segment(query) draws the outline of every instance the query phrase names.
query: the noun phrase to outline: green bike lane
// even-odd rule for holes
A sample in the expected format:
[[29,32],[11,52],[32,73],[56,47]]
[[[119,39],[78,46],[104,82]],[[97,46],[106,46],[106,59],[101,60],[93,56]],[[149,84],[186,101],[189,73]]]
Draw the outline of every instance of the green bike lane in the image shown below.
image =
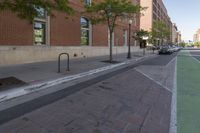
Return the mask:
[[190,55],[189,51],[183,51],[185,52],[180,52],[177,58],[177,132],[180,133],[200,133],[200,63],[196,60]]

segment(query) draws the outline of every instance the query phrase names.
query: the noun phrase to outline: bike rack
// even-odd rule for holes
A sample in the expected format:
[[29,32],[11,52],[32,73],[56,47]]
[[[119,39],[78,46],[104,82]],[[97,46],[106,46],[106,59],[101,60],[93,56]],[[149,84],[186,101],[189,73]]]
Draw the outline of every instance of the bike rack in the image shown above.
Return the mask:
[[69,54],[67,53],[60,53],[58,57],[58,73],[60,73],[60,60],[62,55],[67,55],[68,58],[67,63],[67,71],[71,71],[69,69]]

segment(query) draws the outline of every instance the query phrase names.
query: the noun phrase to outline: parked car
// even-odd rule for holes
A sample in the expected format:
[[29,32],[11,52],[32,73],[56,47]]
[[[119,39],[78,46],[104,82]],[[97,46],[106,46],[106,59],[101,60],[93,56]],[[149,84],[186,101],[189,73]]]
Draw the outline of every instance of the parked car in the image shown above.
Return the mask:
[[178,46],[174,45],[172,46],[173,52],[176,52],[180,50],[180,48]]
[[164,46],[161,46],[158,52],[160,54],[172,54],[173,52],[173,48],[171,46],[167,45],[162,45]]

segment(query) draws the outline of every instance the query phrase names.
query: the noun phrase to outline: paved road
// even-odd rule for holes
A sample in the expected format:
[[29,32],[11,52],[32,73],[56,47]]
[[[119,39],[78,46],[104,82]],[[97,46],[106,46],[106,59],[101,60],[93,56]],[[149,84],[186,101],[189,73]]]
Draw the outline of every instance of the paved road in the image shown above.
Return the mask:
[[[168,133],[169,131],[170,116],[171,110],[171,98],[172,94],[170,90],[166,89],[163,85],[156,82],[143,73],[136,70],[135,67],[142,65],[149,64],[150,61],[147,61],[133,65],[93,79],[87,82],[81,83],[57,92],[14,107],[1,112],[0,113],[5,115],[0,116],[0,132],[13,133],[81,133]],[[153,65],[160,65],[162,66],[169,63],[176,55],[176,54],[169,56],[161,56],[155,59]]]
[[161,55],[154,58],[154,59],[143,62],[141,65],[153,65],[164,66],[168,64],[177,54],[177,52],[174,53],[169,55]]
[[195,58],[199,60],[200,60],[200,50],[190,50],[190,54]]

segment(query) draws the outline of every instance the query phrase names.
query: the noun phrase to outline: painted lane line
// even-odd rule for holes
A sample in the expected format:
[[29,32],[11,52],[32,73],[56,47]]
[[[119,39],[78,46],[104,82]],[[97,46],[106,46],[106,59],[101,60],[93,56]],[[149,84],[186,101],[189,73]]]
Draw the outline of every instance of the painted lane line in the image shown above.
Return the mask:
[[200,63],[200,61],[197,59],[192,55],[190,56],[199,63]]
[[177,133],[177,57],[176,59],[175,65],[174,80],[174,87],[172,95],[171,107],[171,111],[170,126],[170,132],[168,133]]
[[77,74],[64,77],[49,81],[42,83],[40,83],[23,87],[15,88],[11,89],[13,90],[11,91],[2,92],[0,95],[0,102],[2,102],[11,99],[28,94],[30,93],[39,91],[47,88],[50,87],[64,83],[77,79],[88,76],[96,74],[107,70],[111,70],[111,69],[125,65],[131,63],[133,61],[137,61],[141,59],[144,57],[142,57],[137,60],[138,59],[135,59],[129,60],[121,63],[107,66],[96,69],[90,70],[86,72],[84,72]]
[[[199,63],[200,63],[200,61],[196,58],[195,59],[194,55],[192,55],[189,51],[188,53],[189,55],[187,56],[191,57]],[[200,56],[200,55],[199,56],[195,56],[198,57]]]
[[155,80],[146,74],[144,73],[140,70],[136,68],[134,68],[135,70],[143,75],[151,80],[157,84],[161,86],[168,91],[172,93],[172,90],[171,90],[167,87],[163,85],[159,82]]
[[200,57],[200,55],[192,54],[191,53],[189,54],[196,57]]
[[176,57],[175,57],[165,66],[167,67],[174,61],[176,60]]
[[196,57],[200,57],[200,55],[194,54],[189,53],[189,55],[187,54],[183,54],[179,56],[183,56],[190,57],[191,56]]

